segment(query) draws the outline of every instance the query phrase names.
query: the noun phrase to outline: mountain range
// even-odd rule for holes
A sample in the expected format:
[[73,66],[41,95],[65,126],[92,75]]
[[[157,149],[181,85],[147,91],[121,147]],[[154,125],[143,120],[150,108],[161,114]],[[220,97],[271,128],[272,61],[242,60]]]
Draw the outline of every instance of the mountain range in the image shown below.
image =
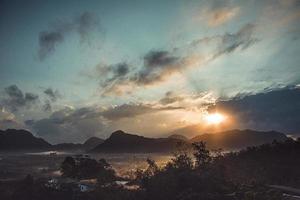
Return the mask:
[[9,129],[5,131],[0,131],[0,151],[18,151],[35,150],[39,151],[48,150],[61,150],[74,152],[79,151],[94,153],[142,153],[165,152],[172,152],[181,144],[189,146],[195,142],[204,141],[207,145],[209,149],[217,149],[221,148],[225,150],[233,150],[245,148],[249,146],[254,146],[266,143],[270,143],[275,140],[279,141],[283,141],[287,139],[286,135],[280,132],[272,131],[265,132],[252,130],[234,130],[212,133],[202,134],[189,139],[182,135],[177,134],[164,138],[150,138],[124,132],[120,130],[114,132],[105,140],[95,137],[90,138],[83,143],[73,144],[75,143],[65,143],[53,145],[42,139],[36,137],[28,131],[22,130]]
[[48,149],[52,147],[52,145],[44,140],[45,139],[35,137],[29,132],[25,130],[6,129],[8,130],[4,131],[0,130],[0,150],[25,150],[23,149],[29,150]]
[[170,152],[174,151],[177,147],[178,143],[183,143],[184,141],[179,139],[173,138],[149,138],[132,134],[129,134],[124,132],[120,130],[113,132],[110,137],[101,144],[92,149],[91,152],[117,153],[140,153],[163,152]]
[[88,139],[83,143],[62,143],[54,145],[52,147],[53,150],[73,151],[88,151],[94,148],[98,145],[103,143],[104,141],[103,139],[96,137],[92,137]]
[[212,133],[202,134],[197,136],[190,139],[190,142],[194,142],[205,141],[206,144],[209,149],[216,149],[220,148],[225,150],[229,150],[240,149],[250,146],[257,146],[262,144],[269,143],[273,142],[274,140],[279,141],[283,141],[287,139],[286,135],[282,133],[274,131],[266,131],[268,132],[250,130],[248,129],[244,130],[240,130],[234,129],[236,130],[223,131],[225,132]]
[[87,151],[94,148],[98,145],[102,143],[103,143],[104,140],[96,137],[92,137],[87,140],[82,144],[78,143],[79,144],[69,143],[64,143],[53,145],[41,138],[35,137],[33,134],[26,130],[6,129],[8,130],[2,131],[4,130],[0,130],[0,151],[24,151],[28,150],[33,151],[52,150],[56,150],[73,151],[78,150]]

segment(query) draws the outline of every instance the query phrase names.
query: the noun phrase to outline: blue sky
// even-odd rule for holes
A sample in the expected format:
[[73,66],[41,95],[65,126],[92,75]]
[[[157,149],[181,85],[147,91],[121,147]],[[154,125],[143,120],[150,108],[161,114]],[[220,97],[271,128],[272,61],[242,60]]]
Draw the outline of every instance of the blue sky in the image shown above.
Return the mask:
[[[0,79],[1,101],[0,128],[25,128],[53,142],[64,141],[79,141],[89,136],[96,135],[105,138],[112,130],[123,129],[146,135],[158,136],[176,128],[203,122],[203,117],[207,112],[207,105],[226,99],[230,99],[243,94],[255,94],[290,86],[296,86],[300,83],[299,59],[300,4],[298,0],[256,0],[246,1],[224,0],[203,1],[183,0],[143,1],[139,0],[113,1],[31,1],[1,1],[0,12]],[[51,122],[58,117],[64,119],[68,117],[67,124],[55,124]],[[163,105],[160,100],[167,97],[174,99],[172,103]],[[113,111],[118,118],[104,117],[108,111]],[[35,99],[26,99],[26,93],[37,95]],[[77,133],[81,127],[84,133]],[[150,118],[153,122],[145,124]],[[49,132],[49,126],[54,129]]]

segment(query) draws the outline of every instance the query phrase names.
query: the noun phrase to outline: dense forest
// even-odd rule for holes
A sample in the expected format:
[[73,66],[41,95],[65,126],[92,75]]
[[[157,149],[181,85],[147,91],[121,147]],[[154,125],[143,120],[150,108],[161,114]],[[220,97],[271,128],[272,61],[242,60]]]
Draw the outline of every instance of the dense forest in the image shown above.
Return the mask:
[[[212,152],[207,149],[205,143],[199,142],[193,144],[194,149],[192,153],[188,151],[183,147],[179,147],[170,161],[165,166],[159,167],[152,159],[147,159],[148,168],[144,169],[136,169],[134,176],[130,179],[122,177],[118,177],[111,165],[103,159],[97,161],[88,157],[66,157],[64,161],[61,165],[62,177],[79,180],[95,178],[97,182],[94,190],[86,192],[74,191],[71,186],[67,184],[62,187],[57,188],[53,187],[47,187],[45,180],[37,179],[29,175],[24,179],[19,181],[5,182],[0,182],[0,199],[6,200],[37,200],[74,199],[94,200],[98,199],[111,200],[191,200],[196,200],[200,199],[209,200],[276,200],[282,199],[282,192],[278,190],[270,188],[269,185],[280,185],[296,187],[300,187],[300,139],[296,141],[291,139],[284,142],[275,142],[255,147],[250,147],[239,152],[223,153],[221,150]],[[117,184],[116,180],[126,180],[127,187]],[[128,189],[130,186],[138,186],[134,189]]]

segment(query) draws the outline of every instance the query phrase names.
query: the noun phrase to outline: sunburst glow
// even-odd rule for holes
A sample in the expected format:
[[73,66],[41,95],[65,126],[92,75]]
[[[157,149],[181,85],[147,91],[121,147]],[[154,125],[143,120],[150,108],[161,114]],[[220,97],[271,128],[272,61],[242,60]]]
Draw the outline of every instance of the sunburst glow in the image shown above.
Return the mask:
[[226,118],[227,117],[222,114],[218,113],[211,113],[213,114],[208,114],[205,118],[206,122],[209,124],[214,124],[216,125],[221,123],[225,121]]

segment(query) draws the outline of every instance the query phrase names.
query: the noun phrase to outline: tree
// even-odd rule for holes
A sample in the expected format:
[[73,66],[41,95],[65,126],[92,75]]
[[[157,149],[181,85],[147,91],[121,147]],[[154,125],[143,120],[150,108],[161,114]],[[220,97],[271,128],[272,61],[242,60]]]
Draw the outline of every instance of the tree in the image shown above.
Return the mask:
[[74,158],[70,157],[66,157],[61,166],[62,175],[66,177],[81,179],[88,179],[97,178],[99,183],[99,184],[103,185],[104,184],[109,183],[115,180],[115,171],[114,171],[109,163],[107,163],[105,159],[101,159],[97,161],[88,157],[83,157],[79,156],[81,157],[76,157]]
[[73,157],[68,156],[68,158],[67,156],[61,165],[61,168],[62,176],[68,177],[72,177],[72,178],[76,177],[76,165],[75,161]]
[[175,157],[170,160],[172,161],[168,163],[166,167],[167,168],[171,169],[172,168],[174,169],[189,170],[193,169],[193,162],[191,158],[186,154],[188,153],[184,153],[180,154],[176,154],[173,156]]
[[99,172],[98,170],[97,179],[98,184],[102,186],[108,184],[109,184],[115,181],[116,179],[115,171],[113,170],[111,165],[104,159],[100,159],[98,162]]
[[200,141],[202,142],[193,143],[194,150],[194,156],[196,160],[196,166],[197,168],[206,169],[211,162],[212,161],[212,157],[210,156],[210,152],[206,147],[206,146],[205,142]]
[[144,173],[147,177],[150,176],[154,176],[159,170],[159,169],[157,165],[154,160],[153,160],[149,158],[146,159],[148,160],[146,160],[148,164],[148,168],[146,169]]

